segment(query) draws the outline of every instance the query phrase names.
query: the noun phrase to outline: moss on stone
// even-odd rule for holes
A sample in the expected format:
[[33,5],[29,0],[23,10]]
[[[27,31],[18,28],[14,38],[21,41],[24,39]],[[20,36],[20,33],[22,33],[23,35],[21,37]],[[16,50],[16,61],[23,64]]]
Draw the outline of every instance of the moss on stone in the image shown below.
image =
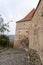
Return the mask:
[[29,51],[30,61],[30,65],[42,65],[40,58],[36,51],[35,51],[31,49]]

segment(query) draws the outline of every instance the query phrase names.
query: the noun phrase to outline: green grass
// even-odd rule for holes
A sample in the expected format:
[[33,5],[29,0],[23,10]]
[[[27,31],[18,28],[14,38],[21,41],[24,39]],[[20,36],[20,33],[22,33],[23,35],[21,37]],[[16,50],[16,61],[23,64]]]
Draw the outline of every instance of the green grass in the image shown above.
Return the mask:
[[0,45],[0,50],[3,49],[2,45],[1,47]]
[[35,51],[31,49],[29,51],[30,63],[31,65],[35,65],[35,62],[36,64],[38,60],[38,64],[39,62],[41,65],[41,61],[39,56],[36,51]]

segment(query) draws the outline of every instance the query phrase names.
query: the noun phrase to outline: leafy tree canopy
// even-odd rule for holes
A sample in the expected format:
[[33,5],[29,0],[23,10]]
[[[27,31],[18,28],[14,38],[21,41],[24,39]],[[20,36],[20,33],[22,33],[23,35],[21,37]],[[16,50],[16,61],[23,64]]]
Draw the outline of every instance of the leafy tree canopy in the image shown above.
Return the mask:
[[9,33],[9,29],[7,28],[9,28],[9,24],[5,23],[4,24],[4,20],[0,14],[0,33],[5,33],[3,32],[8,31]]

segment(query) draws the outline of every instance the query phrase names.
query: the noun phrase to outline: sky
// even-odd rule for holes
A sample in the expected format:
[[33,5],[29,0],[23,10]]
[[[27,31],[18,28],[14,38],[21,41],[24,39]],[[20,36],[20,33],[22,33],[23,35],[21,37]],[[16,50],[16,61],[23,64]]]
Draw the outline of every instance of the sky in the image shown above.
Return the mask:
[[[15,36],[16,26],[16,22],[21,19],[25,17],[33,8],[36,8],[39,1],[40,0],[0,0],[0,13],[4,19],[5,23],[9,22],[9,23],[10,29],[9,27],[10,31],[9,33],[7,32],[4,33],[8,34],[14,34]],[[9,21],[13,20],[13,22],[11,22]]]

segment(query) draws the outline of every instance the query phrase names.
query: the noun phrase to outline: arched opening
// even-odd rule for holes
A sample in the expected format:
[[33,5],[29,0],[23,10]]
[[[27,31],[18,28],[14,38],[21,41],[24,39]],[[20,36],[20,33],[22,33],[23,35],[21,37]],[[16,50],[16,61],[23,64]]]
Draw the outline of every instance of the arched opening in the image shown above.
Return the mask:
[[23,48],[29,48],[29,41],[28,37],[25,37],[21,39],[20,42]]

